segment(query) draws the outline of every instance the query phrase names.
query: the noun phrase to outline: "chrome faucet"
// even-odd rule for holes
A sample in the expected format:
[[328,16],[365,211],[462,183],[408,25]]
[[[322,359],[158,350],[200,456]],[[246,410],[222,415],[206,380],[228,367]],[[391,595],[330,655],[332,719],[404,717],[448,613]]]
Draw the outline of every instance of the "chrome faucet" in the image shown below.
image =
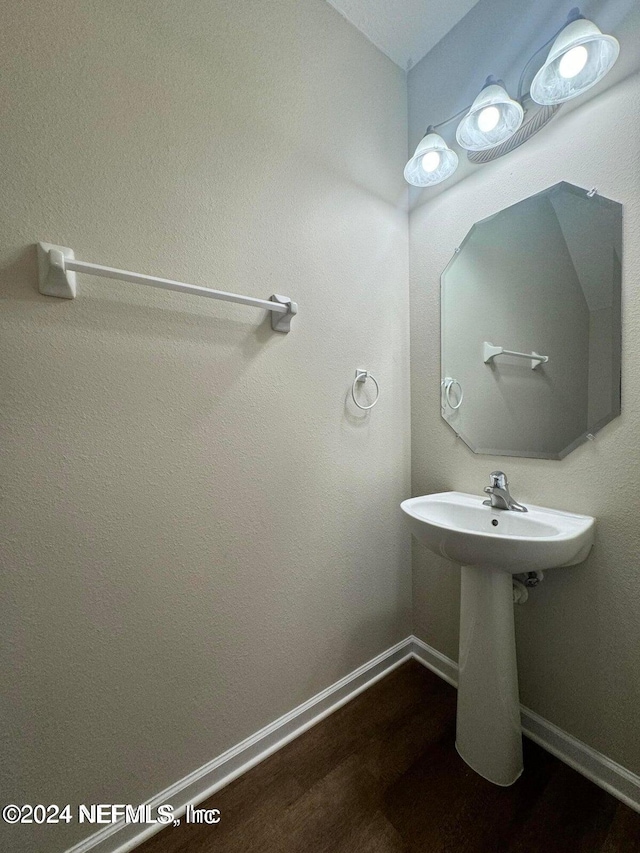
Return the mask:
[[490,474],[490,479],[491,485],[484,488],[484,492],[490,495],[490,499],[484,500],[483,504],[491,507],[495,509],[509,510],[521,512],[528,512],[527,508],[513,499],[509,491],[507,478],[503,471],[495,471]]

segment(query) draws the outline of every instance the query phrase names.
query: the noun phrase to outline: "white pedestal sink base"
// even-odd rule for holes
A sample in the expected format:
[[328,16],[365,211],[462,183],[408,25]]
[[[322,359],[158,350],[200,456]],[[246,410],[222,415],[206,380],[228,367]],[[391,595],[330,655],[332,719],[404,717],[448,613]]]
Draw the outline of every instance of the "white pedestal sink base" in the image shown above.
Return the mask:
[[513,608],[512,575],[505,571],[475,566],[463,566],[461,572],[461,605],[456,750],[470,767],[492,783],[508,787],[515,782],[523,770],[521,727]]
[[507,786],[514,783],[522,771],[522,746],[513,614],[512,573],[542,570],[576,565],[586,559],[593,544],[595,518],[529,505],[525,513],[501,510],[485,505],[482,497],[456,492],[446,492],[407,499],[401,505],[414,536],[435,554],[462,568],[462,588],[458,700],[456,745],[459,753],[474,770],[495,784]]

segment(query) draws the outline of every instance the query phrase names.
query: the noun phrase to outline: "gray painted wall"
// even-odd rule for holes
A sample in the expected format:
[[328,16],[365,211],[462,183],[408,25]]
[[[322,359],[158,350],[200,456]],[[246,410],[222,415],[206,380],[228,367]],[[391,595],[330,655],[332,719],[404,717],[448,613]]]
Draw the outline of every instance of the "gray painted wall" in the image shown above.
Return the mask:
[[[0,41],[2,71],[0,305],[0,562],[2,568],[3,798],[5,802],[138,802],[159,791],[351,671],[410,633],[410,549],[398,504],[409,492],[407,220],[403,177],[406,143],[406,77],[322,0],[259,2],[97,2],[27,0],[4,7]],[[290,336],[274,335],[264,314],[249,308],[83,277],[74,303],[38,295],[33,243],[40,239],[73,247],[79,258],[265,298],[275,291],[293,296],[301,308]],[[40,829],[2,827],[1,847],[14,853],[62,851],[91,829],[75,824]],[[367,418],[352,406],[348,393],[356,367],[369,368],[381,383],[381,402]]]

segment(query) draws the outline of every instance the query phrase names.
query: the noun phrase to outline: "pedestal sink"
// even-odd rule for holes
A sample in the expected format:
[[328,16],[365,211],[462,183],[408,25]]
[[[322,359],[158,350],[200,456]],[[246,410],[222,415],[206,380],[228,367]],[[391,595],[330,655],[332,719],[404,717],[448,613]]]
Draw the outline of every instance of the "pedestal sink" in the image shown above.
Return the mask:
[[435,554],[461,566],[461,606],[456,748],[467,764],[492,783],[505,786],[513,784],[522,772],[522,746],[513,607],[512,574],[575,565],[585,560],[593,544],[595,522],[593,518],[527,504],[526,514],[484,506],[482,497],[456,492],[448,492],[407,499],[401,505],[414,536]]

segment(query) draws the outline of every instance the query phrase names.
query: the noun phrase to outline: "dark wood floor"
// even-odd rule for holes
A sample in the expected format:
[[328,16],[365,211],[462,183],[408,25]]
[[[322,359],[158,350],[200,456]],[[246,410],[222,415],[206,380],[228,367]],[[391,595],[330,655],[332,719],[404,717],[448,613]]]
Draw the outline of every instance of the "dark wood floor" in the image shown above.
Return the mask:
[[640,816],[525,738],[525,773],[511,788],[499,788],[485,781],[466,766],[454,749],[456,691],[413,660],[403,666],[201,805],[221,810],[221,824],[207,827],[183,824],[165,829],[138,848],[137,853],[345,853],[609,853],[640,853]]

